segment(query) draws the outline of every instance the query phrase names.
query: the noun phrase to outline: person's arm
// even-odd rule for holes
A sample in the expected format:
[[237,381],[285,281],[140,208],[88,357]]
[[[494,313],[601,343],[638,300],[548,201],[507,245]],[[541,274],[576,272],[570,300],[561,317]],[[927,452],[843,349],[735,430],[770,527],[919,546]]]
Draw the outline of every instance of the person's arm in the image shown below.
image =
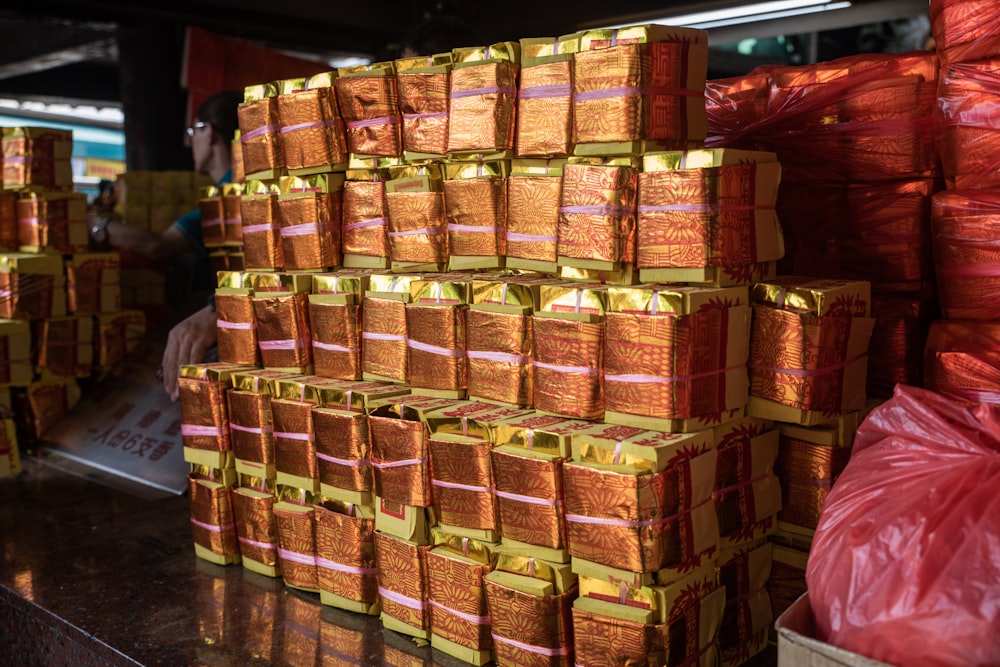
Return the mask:
[[112,221],[107,224],[106,230],[108,243],[117,250],[125,249],[157,262],[170,260],[193,249],[194,246],[189,238],[174,225],[160,234],[138,227]]
[[217,341],[217,317],[214,305],[211,303],[174,326],[169,333],[161,367],[164,389],[173,402],[179,399],[179,369],[181,365],[201,363],[207,350]]

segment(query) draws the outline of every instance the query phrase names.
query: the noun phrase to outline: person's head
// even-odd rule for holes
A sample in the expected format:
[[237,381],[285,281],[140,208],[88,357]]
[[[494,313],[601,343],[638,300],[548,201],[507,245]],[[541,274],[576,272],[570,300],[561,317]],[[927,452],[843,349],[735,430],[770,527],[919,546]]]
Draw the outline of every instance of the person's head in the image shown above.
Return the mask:
[[243,95],[235,91],[222,91],[211,96],[202,103],[195,116],[195,122],[189,130],[195,170],[204,173],[211,173],[214,161],[224,160],[226,164],[224,171],[229,168],[231,145],[235,132],[238,127],[238,105],[243,101]]

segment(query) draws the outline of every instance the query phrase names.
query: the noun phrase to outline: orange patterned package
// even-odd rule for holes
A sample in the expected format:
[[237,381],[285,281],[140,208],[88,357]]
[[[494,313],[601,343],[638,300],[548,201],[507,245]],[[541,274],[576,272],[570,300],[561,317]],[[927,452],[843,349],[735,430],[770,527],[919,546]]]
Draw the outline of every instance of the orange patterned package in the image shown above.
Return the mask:
[[269,83],[247,86],[244,91],[244,101],[238,108],[238,114],[245,180],[273,179],[279,176],[284,167],[277,99],[278,91],[276,84]]
[[772,544],[765,543],[755,547],[744,547],[723,553],[719,559],[719,579],[726,592],[726,606],[719,632],[719,649],[722,655],[721,664],[725,667],[737,667],[764,650],[768,641],[768,629],[774,619],[773,611],[769,594],[765,587],[770,576],[772,560]]
[[337,77],[334,83],[341,114],[346,124],[347,148],[350,153],[362,156],[384,156],[388,157],[403,156],[401,117],[395,68],[391,61],[337,69]]
[[374,536],[376,560],[378,592],[382,602],[381,620],[384,627],[403,634],[426,640],[430,639],[431,613],[428,607],[429,592],[428,587],[427,556],[430,546],[422,546],[376,531]]
[[3,158],[3,174],[0,180],[7,188],[18,188],[28,186],[35,186],[47,190],[73,190],[73,177],[71,158],[73,144],[72,131],[43,127],[11,127],[4,128],[0,142]]
[[446,433],[432,434],[429,442],[433,499],[437,517],[446,530],[459,529],[463,535],[485,539],[496,539],[496,532],[499,526],[497,504],[493,491],[494,482],[490,454],[492,447],[490,442],[472,437]]
[[0,191],[0,250],[7,252],[14,252],[18,250],[18,220],[17,207],[18,193],[12,190],[7,191]]
[[932,205],[932,221],[935,269],[938,280],[938,295],[944,318],[962,320],[996,320],[996,288],[1000,283],[1000,271],[996,270],[1000,253],[993,242],[1000,224],[1000,193],[995,190],[954,190],[935,194]]
[[924,387],[963,402],[997,404],[1000,399],[1000,326],[996,322],[938,320],[932,323],[928,336],[924,366]]
[[874,321],[870,316],[871,300],[869,283],[860,281],[826,280],[785,275],[767,283],[758,283],[750,290],[753,309],[749,365],[751,387],[747,412],[751,416],[811,426],[835,421],[841,414],[861,409],[865,403],[865,385],[869,343]]
[[482,154],[478,159],[508,159],[514,145],[520,51],[520,44],[513,42],[502,42],[483,47],[461,48],[453,50],[455,60],[451,74],[448,135],[448,153],[454,158],[473,157]]
[[608,158],[601,164],[579,163],[570,162],[563,167],[559,213],[558,238],[558,263],[563,266],[614,271],[635,260],[637,187],[638,165],[632,158]]
[[343,191],[341,235],[344,267],[357,268],[386,269],[389,265],[388,212],[384,180],[389,177],[386,169],[352,168],[347,171]]
[[309,296],[309,312],[312,336],[314,371],[317,375],[346,380],[358,380],[362,379],[361,354],[361,302],[372,272],[368,270],[349,270],[331,274],[317,274],[313,276],[312,292]]
[[341,220],[343,176],[339,174],[324,174],[315,176],[288,179],[288,191],[278,198],[279,230],[285,269],[289,271],[322,271],[338,266],[342,262],[341,245]]
[[471,296],[471,277],[449,274],[437,278],[413,280],[410,285],[410,302],[406,304],[407,360],[409,382],[416,393],[459,399],[465,397],[467,369],[466,352],[466,317]]
[[721,538],[728,538],[757,523],[760,518],[772,518],[781,506],[781,489],[773,473],[778,450],[779,435],[772,421],[748,417],[744,417],[713,428],[718,455],[713,495]]
[[449,254],[446,209],[438,164],[390,169],[391,179],[385,183],[388,215],[388,243],[392,270],[396,272],[413,271],[445,271]]
[[451,52],[426,56],[399,59],[395,61],[400,110],[403,121],[402,138],[405,158],[409,161],[444,158],[447,152],[448,132],[450,80],[453,58]]
[[1000,17],[1000,10],[992,0],[931,0],[929,9],[935,46],[943,65],[948,65],[958,62],[969,62],[1000,55],[1000,37],[994,29]]
[[319,585],[316,552],[316,536],[314,495],[307,490],[290,487],[282,487],[278,496],[278,502],[273,505],[279,546],[278,552],[282,578],[287,586],[315,593],[319,593]]
[[328,500],[315,507],[316,537],[318,579],[321,603],[362,614],[377,615],[381,611],[377,587],[374,532],[374,515],[371,507]]
[[747,400],[748,384],[746,370],[750,323],[748,293],[745,287],[717,288],[654,286],[609,287],[604,350],[605,420],[665,431],[689,431],[728,420],[741,412]]
[[79,314],[86,313],[105,313],[118,311],[121,306],[120,256],[116,251],[107,253],[79,253],[65,258],[67,298],[67,307],[70,312]]
[[308,294],[312,287],[311,275],[286,273],[255,273],[251,279],[254,289],[253,304],[258,342],[264,367],[276,370],[295,371],[301,373],[310,373],[312,368],[311,332],[308,314]]
[[266,484],[261,489],[246,487],[232,489],[234,521],[241,557],[241,563],[247,569],[265,576],[278,577],[281,573],[279,561],[277,528],[274,513],[275,498],[273,492],[266,490]]
[[230,375],[246,368],[234,364],[209,363],[180,366],[179,388],[181,413],[181,432],[184,443],[184,455],[186,461],[219,469],[232,467],[232,457],[226,393],[230,386]]
[[939,127],[937,143],[946,180],[952,189],[991,188],[1000,185],[1000,160],[997,156],[1000,139],[1000,125],[990,112],[1000,100],[1000,53],[998,57],[972,62],[953,63],[943,70],[939,91],[938,106]]
[[222,186],[223,214],[223,221],[225,232],[226,245],[231,250],[242,250],[242,227],[241,204],[244,187],[242,183],[233,182]]
[[215,186],[208,186],[199,189],[198,209],[201,217],[201,231],[203,242],[207,248],[218,248],[225,244],[227,230],[224,219],[223,200],[221,194],[221,189]]
[[94,322],[90,315],[46,319],[35,323],[34,332],[34,343],[37,367],[59,377],[68,377],[89,378],[93,369],[94,331]]
[[145,335],[147,329],[145,316],[141,310],[121,310],[116,312],[98,314],[95,318],[95,364],[100,369],[107,369],[112,367],[122,360],[130,352],[136,348]]
[[445,179],[443,183],[448,226],[449,270],[492,269],[503,268],[506,251],[507,213],[507,200],[506,177],[509,171],[509,161],[486,163],[445,165]]
[[278,186],[269,182],[256,180],[248,181],[241,202],[242,233],[244,252],[244,265],[247,270],[264,270],[269,271],[282,270],[284,265],[279,221],[278,198],[280,190]]
[[237,472],[251,477],[273,481],[276,475],[271,399],[276,390],[274,383],[279,380],[288,380],[298,374],[266,370],[254,370],[242,369],[232,373],[230,380],[233,387],[227,392],[230,434]]
[[928,329],[932,320],[938,314],[938,304],[932,297],[913,298],[907,295],[882,295],[874,294],[872,304],[872,314],[876,321],[870,344],[867,394],[872,397],[891,398],[896,384],[923,386],[923,357]]
[[41,253],[45,252],[66,254],[87,252],[89,243],[87,216],[87,198],[83,193],[67,192],[36,192],[28,189],[20,191],[17,203],[18,241],[19,249],[23,252]]
[[190,499],[190,515],[196,555],[205,560],[221,565],[236,563],[240,562],[240,554],[234,522],[231,487],[193,473],[188,476],[188,487]]
[[433,531],[433,548],[427,553],[428,597],[431,619],[431,643],[433,647],[475,665],[484,665],[492,660],[492,630],[483,578],[492,571],[496,558],[495,551],[499,545],[456,536],[440,531]]
[[507,180],[507,205],[506,266],[510,269],[524,269],[545,273],[557,273],[557,249],[562,170],[566,163],[566,159],[542,160],[518,159],[512,161],[511,172]]
[[362,308],[362,377],[367,380],[401,383],[408,381],[406,304],[410,301],[410,284],[414,277],[383,274],[375,274],[370,277],[369,289],[364,294]]
[[218,271],[217,276],[217,286],[215,294],[215,304],[217,319],[217,339],[219,360],[224,362],[260,366],[260,357],[253,306],[253,291],[251,275],[238,271]]
[[518,94],[516,153],[518,157],[541,157],[568,156],[573,152],[572,92],[573,54],[579,50],[579,32],[555,38],[526,38],[520,40],[522,61],[521,78]]
[[291,79],[278,82],[280,93],[277,97],[278,116],[284,165],[292,175],[297,175],[341,170],[347,164],[347,149],[344,124],[341,119],[333,86],[336,75],[332,72],[325,72],[306,78]]
[[66,301],[67,303],[64,272],[64,261],[62,256],[54,254],[6,253],[0,255],[0,317],[7,319],[41,319],[66,315]]

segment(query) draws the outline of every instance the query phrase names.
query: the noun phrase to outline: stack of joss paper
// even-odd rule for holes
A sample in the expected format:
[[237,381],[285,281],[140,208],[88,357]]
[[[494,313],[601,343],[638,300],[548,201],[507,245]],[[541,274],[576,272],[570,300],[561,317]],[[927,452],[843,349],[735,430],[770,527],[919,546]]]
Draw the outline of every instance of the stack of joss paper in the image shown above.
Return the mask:
[[947,319],[984,321],[997,319],[994,287],[1000,282],[1000,272],[996,270],[998,253],[994,241],[1000,220],[1000,191],[993,189],[979,190],[952,190],[936,194],[933,200],[934,261],[938,282],[938,291],[942,315]]
[[52,191],[71,191],[74,185],[71,160],[73,144],[72,131],[43,127],[11,127],[3,129],[0,145],[3,161],[3,172],[1,181],[7,189],[33,186]]
[[308,78],[291,79],[278,82],[279,90],[276,100],[282,158],[281,162],[290,174],[299,176],[342,170],[347,163],[347,146],[344,124],[339,109],[334,89],[336,74],[332,72],[324,72]]
[[944,65],[960,62],[969,62],[1000,55],[1000,39],[992,29],[996,19],[1000,17],[996,6],[988,0],[931,0],[930,5],[931,28],[936,50]]
[[955,62],[943,68],[938,99],[938,115],[941,125],[938,137],[938,146],[945,178],[950,189],[994,188],[999,186],[997,148],[1000,138],[1000,127],[992,117],[991,110],[996,106],[1000,92],[1000,54],[996,57],[969,62]]
[[997,354],[997,342],[1000,338],[1000,328],[996,321],[972,321],[938,320],[931,324],[927,345],[925,361],[925,386],[959,401],[971,403],[1000,403],[1000,359]]
[[388,213],[384,180],[388,178],[388,168],[380,168],[378,159],[361,161],[354,160],[347,172],[343,190],[341,235],[344,267],[386,269],[389,265]]

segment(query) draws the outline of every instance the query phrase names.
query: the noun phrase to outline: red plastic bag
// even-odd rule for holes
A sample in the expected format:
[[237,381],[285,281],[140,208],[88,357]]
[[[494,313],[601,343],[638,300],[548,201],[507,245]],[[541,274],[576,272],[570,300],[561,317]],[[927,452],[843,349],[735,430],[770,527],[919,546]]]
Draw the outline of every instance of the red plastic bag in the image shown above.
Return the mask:
[[983,405],[965,407],[931,391],[899,385],[893,398],[875,409],[858,430],[850,462],[829,495],[819,521],[806,572],[810,601],[819,638],[832,644],[878,660],[902,666],[1000,665],[1000,407]]

